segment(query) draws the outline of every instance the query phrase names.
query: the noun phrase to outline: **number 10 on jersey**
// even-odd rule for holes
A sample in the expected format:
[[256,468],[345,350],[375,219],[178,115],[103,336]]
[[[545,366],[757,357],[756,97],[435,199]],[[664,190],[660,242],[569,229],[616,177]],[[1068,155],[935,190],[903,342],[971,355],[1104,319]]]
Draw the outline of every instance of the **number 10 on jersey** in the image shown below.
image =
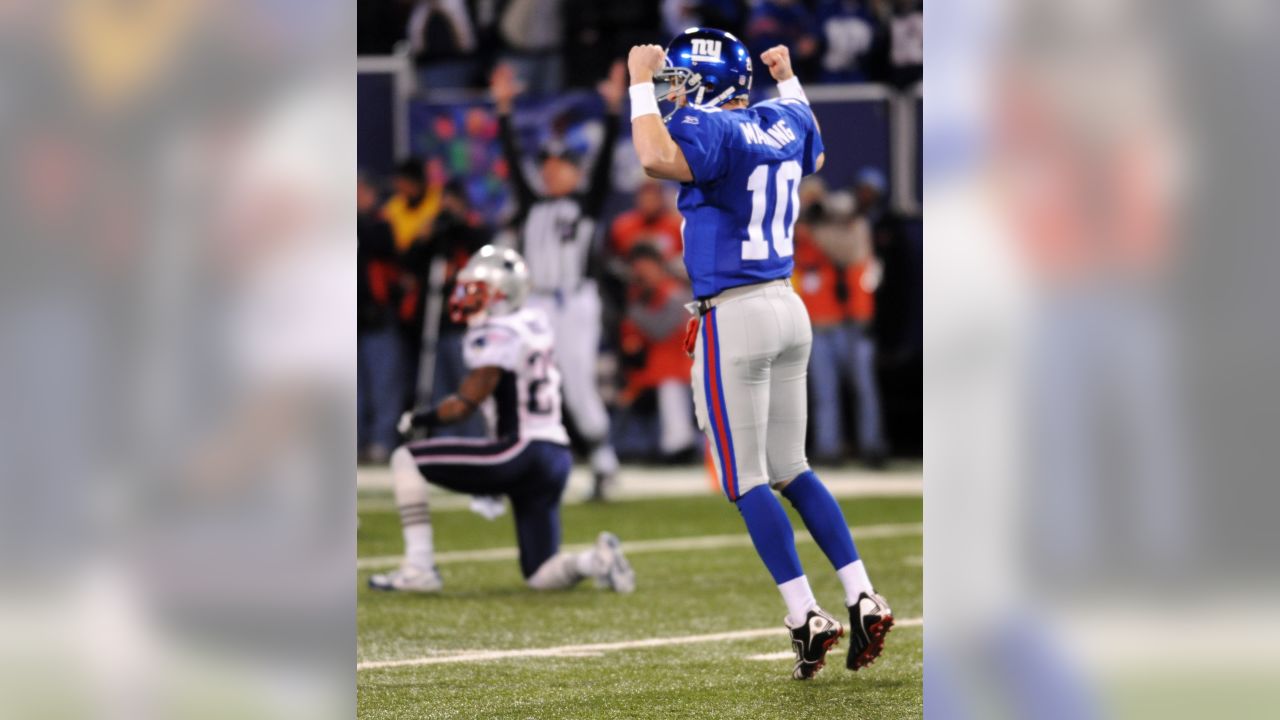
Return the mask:
[[769,234],[774,250],[779,257],[789,257],[794,253],[793,234],[799,204],[798,199],[799,184],[803,174],[800,162],[789,160],[777,165],[767,164],[758,165],[748,178],[747,189],[751,194],[752,209],[748,229],[748,239],[742,243],[742,260],[763,260],[769,257],[769,243],[766,239],[764,224],[767,209],[770,204],[769,197],[772,193],[773,216]]

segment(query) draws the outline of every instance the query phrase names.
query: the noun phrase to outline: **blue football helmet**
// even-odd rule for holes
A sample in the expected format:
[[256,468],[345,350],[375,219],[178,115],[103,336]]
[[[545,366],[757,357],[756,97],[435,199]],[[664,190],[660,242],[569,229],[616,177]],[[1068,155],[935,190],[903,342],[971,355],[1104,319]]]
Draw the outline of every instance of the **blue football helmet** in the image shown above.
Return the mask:
[[[735,98],[749,94],[752,82],[752,61],[747,47],[731,33],[715,29],[692,27],[673,39],[666,49],[666,66],[654,74],[655,91],[659,100],[674,103],[678,109],[681,99],[692,105],[702,107],[718,107]],[[669,119],[674,112],[674,107],[663,119]]]

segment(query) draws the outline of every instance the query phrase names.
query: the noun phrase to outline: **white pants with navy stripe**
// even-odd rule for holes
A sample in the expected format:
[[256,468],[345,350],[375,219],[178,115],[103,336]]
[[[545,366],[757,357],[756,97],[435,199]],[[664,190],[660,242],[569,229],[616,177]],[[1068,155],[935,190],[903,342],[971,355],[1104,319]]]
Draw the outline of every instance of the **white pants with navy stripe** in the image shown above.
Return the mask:
[[804,447],[807,421],[806,375],[813,335],[805,306],[789,286],[775,283],[741,292],[714,307],[701,318],[692,378],[697,422],[708,438],[716,470],[726,496],[734,501],[753,488],[766,483],[775,486],[787,483],[808,468]]
[[527,306],[543,310],[551,325],[556,344],[555,355],[561,371],[565,406],[578,432],[589,442],[597,442],[607,438],[609,430],[609,417],[598,388],[597,376],[602,308],[599,294],[594,282],[587,282],[575,292],[563,297],[545,294],[532,294],[526,302]]

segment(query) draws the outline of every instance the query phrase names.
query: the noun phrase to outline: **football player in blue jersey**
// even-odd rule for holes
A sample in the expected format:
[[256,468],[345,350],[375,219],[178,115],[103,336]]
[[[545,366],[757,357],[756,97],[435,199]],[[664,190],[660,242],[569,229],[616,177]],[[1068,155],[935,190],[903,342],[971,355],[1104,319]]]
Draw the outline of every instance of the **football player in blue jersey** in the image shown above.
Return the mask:
[[[635,46],[630,51],[632,138],[641,163],[649,177],[680,181],[679,208],[684,217],[684,258],[697,300],[697,317],[691,324],[687,347],[694,355],[693,387],[697,419],[713,448],[713,460],[725,494],[737,506],[756,549],[781,592],[789,613],[785,619],[797,656],[792,677],[808,680],[823,666],[827,652],[846,632],[840,621],[819,607],[798,559],[791,525],[772,487],[790,501],[842,581],[851,622],[847,668],[857,670],[878,658],[894,618],[885,600],[874,591],[838,504],[808,465],[804,450],[807,416],[806,376],[813,333],[805,307],[790,287],[800,178],[821,169],[824,159],[820,130],[783,45],[771,48],[760,56],[778,85],[780,98],[748,106],[753,63],[746,47],[730,33],[706,28],[689,28],[664,49],[656,45]],[[665,117],[659,112],[659,100],[675,105]]]

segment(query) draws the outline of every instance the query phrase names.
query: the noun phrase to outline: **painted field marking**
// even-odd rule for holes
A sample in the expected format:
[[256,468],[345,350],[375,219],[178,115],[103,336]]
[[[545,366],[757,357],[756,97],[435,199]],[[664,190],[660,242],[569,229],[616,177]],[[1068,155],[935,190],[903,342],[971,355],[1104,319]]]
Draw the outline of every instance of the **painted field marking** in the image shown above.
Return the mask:
[[[750,536],[744,531],[740,533],[717,535],[630,541],[624,541],[623,549],[628,555],[655,552],[720,549],[751,546]],[[494,548],[436,553],[435,560],[437,564],[509,560],[518,558],[518,549],[514,547]],[[850,528],[856,540],[897,537],[920,534],[924,531],[921,523],[901,523],[863,526]],[[372,556],[357,559],[356,568],[360,570],[394,567],[400,564],[402,556]],[[563,546],[562,551],[573,552],[588,549],[594,546],[587,544]],[[812,543],[812,538],[804,531],[797,531],[796,543]]]
[[[786,635],[786,628],[772,627],[765,628],[698,635],[667,637],[605,643],[583,644],[541,648],[459,651],[452,654],[396,660],[357,662],[356,671],[457,663],[482,662],[525,658],[564,657],[592,657],[614,651],[750,639]],[[922,624],[922,617],[898,621],[899,625],[908,627]],[[791,657],[791,652],[781,653],[780,658]]]
[[[617,480],[611,500],[620,501],[684,497],[714,497],[720,495],[718,485],[713,493],[709,491],[704,470],[699,466],[661,468],[627,467]],[[895,463],[888,470],[872,471],[833,468],[820,471],[823,482],[835,497],[923,497],[923,479],[920,465],[912,463]],[[357,469],[358,506],[362,511],[377,510],[394,511],[392,474],[387,466],[364,466]],[[588,499],[594,483],[593,475],[589,467],[577,465],[571,474],[565,497],[565,504],[578,504]],[[433,509],[466,509],[471,497],[434,488],[430,502]]]
[[[745,660],[762,661],[772,661],[790,659],[794,659],[794,655],[793,651],[776,652],[750,655],[744,657]],[[923,618],[909,618],[901,620],[895,620],[894,628],[918,627],[923,625]],[[836,655],[844,653],[845,649],[841,647],[837,647],[827,654],[832,655]]]

